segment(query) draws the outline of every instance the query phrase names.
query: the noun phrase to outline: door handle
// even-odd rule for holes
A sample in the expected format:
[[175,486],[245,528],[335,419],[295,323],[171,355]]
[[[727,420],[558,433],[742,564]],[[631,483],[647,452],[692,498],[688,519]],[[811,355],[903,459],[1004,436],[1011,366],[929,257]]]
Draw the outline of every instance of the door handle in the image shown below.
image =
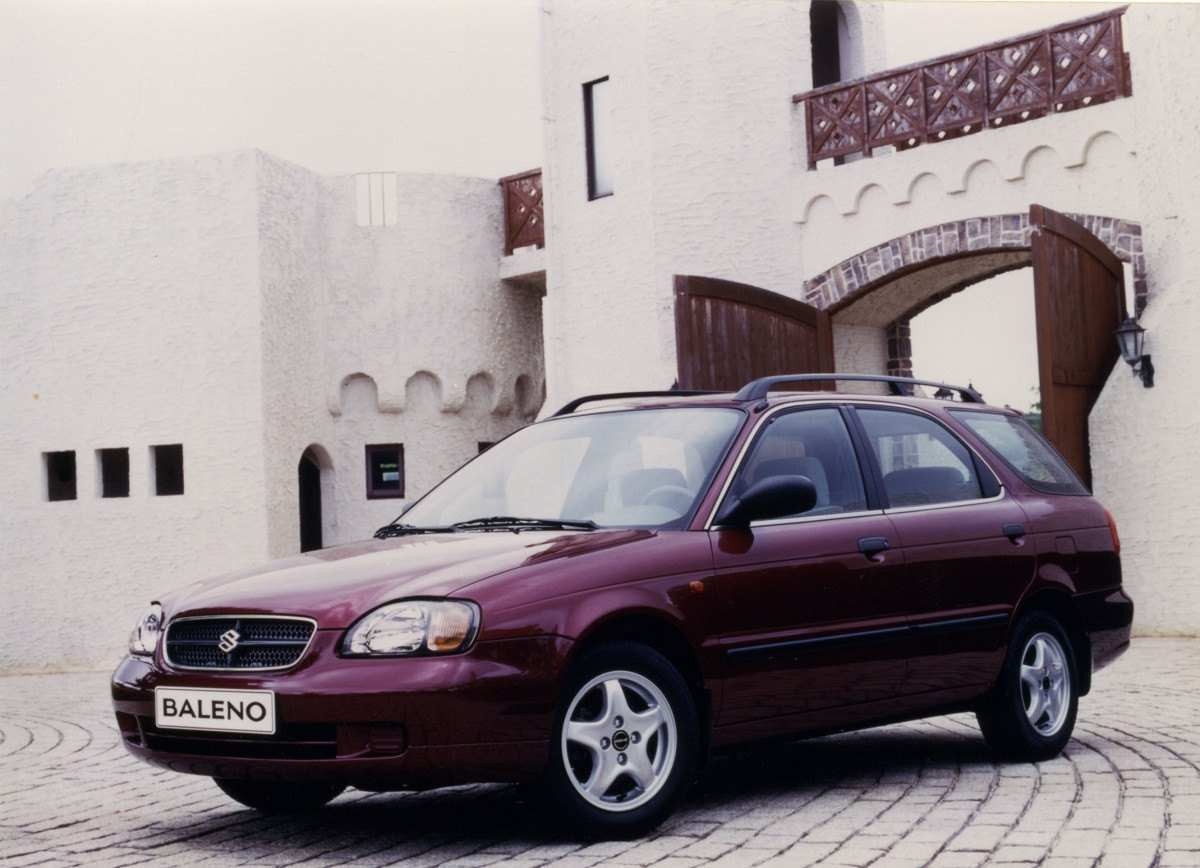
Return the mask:
[[885,537],[863,537],[858,540],[858,547],[860,552],[870,560],[877,562],[883,559],[879,556],[890,548],[890,541]]
[[1024,525],[1019,523],[1003,524],[1002,531],[1003,535],[1008,538],[1011,542],[1017,543],[1026,535],[1026,531]]

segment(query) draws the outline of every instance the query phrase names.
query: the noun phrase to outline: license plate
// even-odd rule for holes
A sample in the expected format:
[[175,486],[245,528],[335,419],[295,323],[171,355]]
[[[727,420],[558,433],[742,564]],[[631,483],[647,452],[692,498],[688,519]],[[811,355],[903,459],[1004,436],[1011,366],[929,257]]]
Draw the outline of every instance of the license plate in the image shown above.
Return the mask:
[[274,693],[268,690],[224,690],[157,687],[155,691],[155,723],[157,727],[168,729],[202,730],[233,733],[274,734],[276,728]]

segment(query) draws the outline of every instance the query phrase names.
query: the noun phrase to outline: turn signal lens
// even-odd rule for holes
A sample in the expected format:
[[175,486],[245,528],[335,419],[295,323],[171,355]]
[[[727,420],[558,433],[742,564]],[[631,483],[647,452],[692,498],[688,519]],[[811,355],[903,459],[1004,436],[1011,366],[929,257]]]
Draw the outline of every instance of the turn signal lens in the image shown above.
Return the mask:
[[474,620],[473,613],[467,606],[460,604],[439,605],[431,614],[426,640],[426,649],[435,652],[447,652],[457,650],[465,645],[470,635]]
[[163,621],[163,614],[161,605],[155,601],[138,621],[130,635],[129,644],[129,653],[140,656],[152,656],[157,646],[162,629]]
[[368,613],[348,631],[342,645],[342,653],[355,656],[398,656],[428,653],[450,653],[464,649],[474,637],[479,621],[479,610],[475,604],[461,601],[412,600],[388,604]]
[[1115,554],[1119,555],[1121,550],[1121,545],[1117,525],[1111,512],[1106,509],[1105,512],[1109,528],[1111,533],[1113,544]]

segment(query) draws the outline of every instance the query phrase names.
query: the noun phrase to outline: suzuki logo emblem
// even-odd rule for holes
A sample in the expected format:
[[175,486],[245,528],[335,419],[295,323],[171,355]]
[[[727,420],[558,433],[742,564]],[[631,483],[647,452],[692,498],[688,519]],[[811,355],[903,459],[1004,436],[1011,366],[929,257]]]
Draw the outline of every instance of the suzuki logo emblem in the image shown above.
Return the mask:
[[236,649],[240,640],[240,634],[234,629],[230,629],[221,635],[218,644],[219,650],[227,654]]

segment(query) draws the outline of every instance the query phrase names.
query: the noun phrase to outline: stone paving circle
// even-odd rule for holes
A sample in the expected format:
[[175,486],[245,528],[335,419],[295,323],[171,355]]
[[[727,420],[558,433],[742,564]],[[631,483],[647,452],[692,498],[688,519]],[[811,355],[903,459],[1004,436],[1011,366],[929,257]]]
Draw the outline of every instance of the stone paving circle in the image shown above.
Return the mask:
[[571,839],[552,826],[525,789],[508,786],[469,786],[416,794],[368,794],[349,790],[317,817],[300,820],[261,817],[226,799],[208,779],[161,772],[132,760],[119,743],[108,705],[106,673],[0,677],[0,865],[266,865],[547,866],[579,868],[602,864],[680,868],[691,866],[912,866],[1041,865],[1047,868],[1197,868],[1200,864],[1200,640],[1142,639],[1112,667],[1098,675],[1092,695],[1083,701],[1074,738],[1061,758],[1041,764],[996,764],[986,750],[971,715],[961,715],[767,748],[759,747],[714,759],[680,811],[654,834],[639,841],[590,843]]

